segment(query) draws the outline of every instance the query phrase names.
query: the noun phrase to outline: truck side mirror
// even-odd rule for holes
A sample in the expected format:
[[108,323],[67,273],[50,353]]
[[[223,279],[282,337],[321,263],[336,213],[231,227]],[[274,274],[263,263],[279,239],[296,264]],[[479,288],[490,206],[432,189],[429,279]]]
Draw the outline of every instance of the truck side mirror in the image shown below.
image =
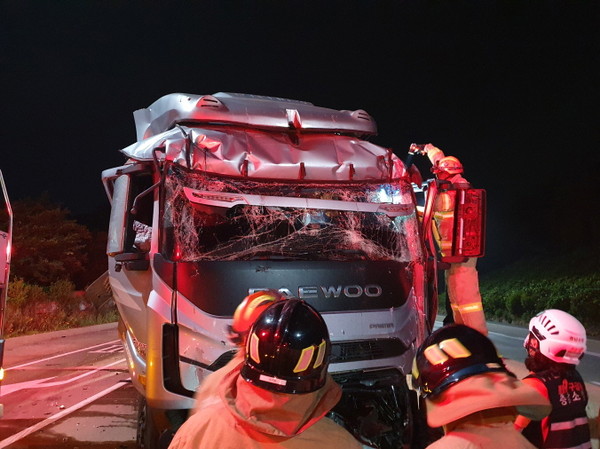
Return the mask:
[[126,229],[128,209],[130,203],[129,198],[131,181],[129,175],[121,175],[114,180],[113,192],[111,204],[111,211],[109,223],[107,249],[107,254],[112,255],[123,253],[125,248]]

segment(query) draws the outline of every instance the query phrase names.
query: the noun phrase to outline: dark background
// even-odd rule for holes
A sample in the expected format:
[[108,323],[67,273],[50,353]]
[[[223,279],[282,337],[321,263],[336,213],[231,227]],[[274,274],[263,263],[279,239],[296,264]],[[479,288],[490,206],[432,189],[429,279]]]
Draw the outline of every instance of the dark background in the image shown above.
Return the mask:
[[[0,125],[1,165],[12,200],[46,194],[84,224],[99,229],[106,227],[108,205],[100,179],[100,171],[125,162],[119,150],[136,141],[132,111],[147,106],[164,94],[176,92],[204,94],[226,91],[294,98],[337,109],[365,109],[378,121],[379,135],[372,141],[393,150],[403,159],[411,142],[431,142],[463,161],[469,181],[488,192],[488,251],[479,266],[486,271],[535,254],[599,246],[598,194],[599,140],[598,128],[600,17],[597,1],[492,1],[488,0],[390,1],[143,1],[52,1],[0,0]],[[418,165],[426,171],[428,166],[423,159]]]

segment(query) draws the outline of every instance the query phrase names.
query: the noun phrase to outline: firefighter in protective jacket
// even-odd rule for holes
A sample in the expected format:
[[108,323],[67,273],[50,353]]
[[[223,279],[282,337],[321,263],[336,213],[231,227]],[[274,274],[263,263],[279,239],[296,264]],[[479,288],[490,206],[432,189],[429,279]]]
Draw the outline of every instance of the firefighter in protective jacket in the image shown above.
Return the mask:
[[588,393],[583,379],[576,368],[585,352],[587,339],[585,327],[574,317],[566,312],[556,309],[551,309],[541,312],[530,320],[529,332],[524,341],[524,346],[527,352],[525,364],[531,373],[522,381],[533,387],[550,400],[553,410],[547,418],[536,421],[519,415],[514,426],[523,432],[523,435],[537,447],[558,449],[569,448],[591,448],[590,431],[586,408],[588,404]]
[[526,416],[530,419],[541,419],[549,414],[551,407],[549,401],[534,388],[517,379],[506,367],[492,342],[480,333],[465,325],[453,324],[442,327],[429,335],[417,351],[412,369],[412,386],[425,400],[428,425],[434,428],[443,426],[444,436],[429,445],[426,449],[472,449],[476,448],[497,449],[534,449],[535,447],[514,428],[514,421],[517,415]]
[[[451,262],[449,268],[445,274],[446,285],[455,323],[468,325],[487,336],[488,332],[479,286],[478,275],[476,268],[477,258],[468,258],[463,261]],[[439,192],[434,205],[434,230],[442,256],[449,256],[451,252],[454,230],[455,191],[448,190]],[[431,144],[427,144],[419,152],[427,155],[432,164],[432,171],[439,180],[448,182],[455,188],[467,188],[471,185],[463,176],[463,167],[461,163],[456,157],[444,155],[443,151]]]
[[302,300],[291,298],[284,301],[274,302],[261,314],[249,332],[245,348],[245,360],[224,377],[218,395],[204,401],[202,408],[188,419],[177,432],[169,449],[232,449],[295,448],[362,449],[361,445],[348,431],[325,416],[341,398],[341,389],[327,372],[331,347],[327,326],[319,313]]

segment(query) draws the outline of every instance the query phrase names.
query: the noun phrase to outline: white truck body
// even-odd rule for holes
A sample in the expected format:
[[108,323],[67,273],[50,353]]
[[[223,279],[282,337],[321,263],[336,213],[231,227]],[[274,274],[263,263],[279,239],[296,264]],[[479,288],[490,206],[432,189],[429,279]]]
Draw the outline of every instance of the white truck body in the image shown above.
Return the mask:
[[127,159],[125,165],[106,170],[101,174],[112,207],[108,246],[110,284],[122,321],[120,328],[133,383],[145,400],[145,414],[142,418],[147,447],[159,447],[169,441],[160,430],[174,431],[194,404],[193,393],[205,376],[226,363],[236,350],[228,341],[227,331],[234,309],[244,296],[257,290],[271,288],[308,301],[321,312],[329,328],[333,348],[330,372],[348,393],[336,412],[340,422],[353,431],[361,424],[353,421],[351,409],[371,401],[391,431],[360,436],[362,441],[376,447],[402,447],[410,437],[413,412],[403,376],[409,373],[415,350],[431,328],[437,308],[436,266],[429,242],[430,234],[417,215],[413,172],[391,151],[365,140],[377,132],[373,119],[364,111],[339,111],[315,106],[307,102],[239,94],[218,93],[213,95],[170,94],[134,114],[138,141],[122,150]]

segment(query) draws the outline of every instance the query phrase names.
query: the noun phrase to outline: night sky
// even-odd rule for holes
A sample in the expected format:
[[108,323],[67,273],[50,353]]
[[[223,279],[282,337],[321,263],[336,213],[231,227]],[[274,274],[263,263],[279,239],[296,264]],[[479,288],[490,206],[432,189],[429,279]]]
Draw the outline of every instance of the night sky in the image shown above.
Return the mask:
[[[403,159],[411,142],[431,142],[463,161],[466,176],[475,186],[488,190],[488,253],[482,264],[496,267],[560,242],[585,246],[584,233],[598,233],[599,113],[599,85],[600,15],[597,1],[490,1],[486,0],[392,1],[143,1],[54,1],[0,0],[0,127],[2,159],[0,163],[12,200],[40,196],[43,192],[84,221],[107,212],[108,205],[100,179],[100,171],[125,162],[119,150],[136,141],[132,111],[148,106],[162,95],[175,92],[209,94],[224,91],[294,98],[337,109],[364,109],[376,119],[380,134],[371,141],[394,150]],[[429,169],[424,159],[419,167]]]

